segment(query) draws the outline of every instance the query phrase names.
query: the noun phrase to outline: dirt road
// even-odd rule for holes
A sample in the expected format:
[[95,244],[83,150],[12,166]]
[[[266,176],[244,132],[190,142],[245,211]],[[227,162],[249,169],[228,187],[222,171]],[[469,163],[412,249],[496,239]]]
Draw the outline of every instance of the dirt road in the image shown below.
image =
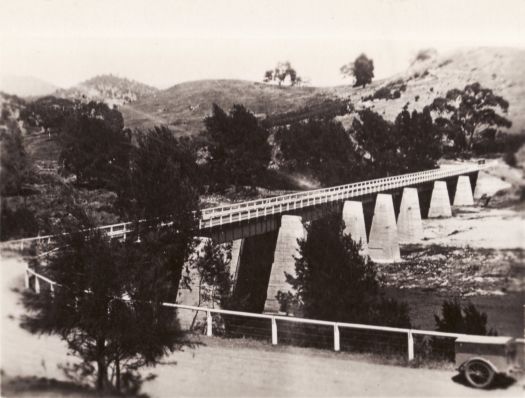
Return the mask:
[[[419,369],[377,364],[356,359],[355,355],[326,351],[279,346],[275,347],[264,343],[202,338],[202,345],[176,353],[166,358],[163,364],[148,370],[158,375],[156,379],[144,385],[143,391],[154,397],[195,396],[353,396],[518,396],[523,393],[523,385],[516,383],[508,388],[489,391],[478,391],[453,381],[454,371]],[[73,359],[66,356],[66,347],[56,336],[33,336],[19,327],[19,320],[24,311],[19,302],[19,294],[13,288],[22,289],[24,262],[18,257],[1,257],[0,261],[1,279],[1,366],[6,376],[36,376],[66,380],[57,366]]]

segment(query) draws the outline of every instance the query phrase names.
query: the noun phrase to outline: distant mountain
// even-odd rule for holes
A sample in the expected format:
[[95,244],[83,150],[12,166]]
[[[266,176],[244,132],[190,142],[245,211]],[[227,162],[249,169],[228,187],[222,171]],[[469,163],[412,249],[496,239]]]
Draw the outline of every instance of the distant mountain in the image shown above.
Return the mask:
[[58,87],[50,83],[32,76],[24,76],[8,75],[0,77],[0,91],[13,95],[16,95],[20,97],[32,97],[49,95],[55,92],[58,88]]
[[[525,50],[506,48],[473,48],[460,50],[441,56],[431,52],[429,58],[419,61],[413,62],[406,72],[395,75],[390,78],[374,82],[364,88],[356,88],[348,86],[340,86],[331,89],[332,93],[342,97],[350,99],[357,109],[366,107],[371,108],[389,120],[394,120],[397,115],[408,102],[408,110],[420,110],[425,106],[430,104],[436,97],[445,95],[448,90],[455,88],[463,89],[467,84],[478,82],[483,86],[492,89],[497,94],[506,99],[510,104],[507,117],[513,122],[510,132],[525,134]],[[380,89],[386,89],[393,94],[399,90],[399,98],[391,99],[371,99]],[[352,115],[341,118],[345,127],[351,123]]]
[[125,78],[118,77],[110,74],[111,75],[102,75],[96,76],[77,85],[68,89],[57,90],[56,95],[65,98],[76,99],[88,101],[92,100],[105,102],[111,105],[122,105],[130,103],[155,95],[158,91],[158,89],[136,81]]

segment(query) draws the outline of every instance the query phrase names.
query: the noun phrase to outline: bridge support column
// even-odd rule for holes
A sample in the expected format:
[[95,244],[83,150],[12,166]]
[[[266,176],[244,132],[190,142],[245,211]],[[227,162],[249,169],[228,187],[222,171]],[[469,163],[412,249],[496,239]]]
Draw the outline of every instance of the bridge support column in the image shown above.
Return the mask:
[[457,183],[453,206],[474,206],[473,195],[469,176],[459,176]]
[[241,261],[242,253],[242,248],[244,243],[244,239],[237,239],[232,242],[231,253],[231,259],[229,267],[231,280],[232,280],[232,290],[234,289],[237,281],[237,278]]
[[404,188],[401,203],[397,224],[400,243],[415,243],[420,241],[423,237],[423,231],[419,201],[417,188]]
[[430,218],[444,218],[451,217],[452,215],[449,196],[448,194],[447,185],[445,181],[435,181],[430,203],[430,206],[428,216]]
[[342,217],[345,224],[344,234],[350,234],[353,240],[357,242],[361,242],[361,253],[367,255],[368,251],[367,237],[362,203],[359,201],[345,201],[343,208]]
[[279,312],[280,307],[276,297],[279,290],[286,291],[292,289],[286,282],[285,272],[292,275],[295,275],[295,258],[298,254],[298,239],[304,239],[306,236],[306,231],[302,223],[302,218],[299,216],[283,215],[281,219],[281,225],[278,233],[273,262],[267,290],[267,295],[264,308],[264,312],[271,313],[275,313]]
[[395,262],[401,260],[398,237],[394,208],[391,194],[377,194],[376,203],[373,216],[369,242],[368,246],[370,258],[376,262]]

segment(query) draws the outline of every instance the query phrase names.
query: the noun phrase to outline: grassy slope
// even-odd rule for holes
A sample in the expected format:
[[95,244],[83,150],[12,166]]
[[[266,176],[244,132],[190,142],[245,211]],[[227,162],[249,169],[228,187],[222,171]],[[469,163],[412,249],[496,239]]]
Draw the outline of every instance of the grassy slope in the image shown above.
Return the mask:
[[213,103],[216,103],[224,109],[229,110],[233,104],[242,104],[260,116],[269,114],[286,112],[298,109],[307,105],[319,102],[325,98],[335,96],[324,89],[309,87],[280,88],[276,86],[253,82],[238,80],[203,80],[179,84],[143,100],[121,107],[127,127],[136,128],[148,128],[160,123],[169,125],[173,130],[181,134],[198,134],[203,128],[203,118],[210,113]]
[[[392,121],[408,101],[410,109],[421,109],[432,102],[435,97],[445,95],[448,90],[455,88],[461,88],[470,83],[479,82],[484,86],[492,89],[499,95],[503,96],[510,104],[508,117],[513,123],[511,133],[525,133],[525,74],[523,70],[525,63],[525,50],[502,48],[476,48],[462,50],[413,65],[405,72],[391,77],[382,81],[377,81],[365,88],[356,89],[348,86],[341,86],[332,88],[331,92],[343,97],[349,97],[357,107],[370,107],[388,119]],[[397,100],[378,100],[362,102],[361,98],[372,94],[382,85],[401,79],[407,84],[407,89]],[[351,117],[343,117],[344,124],[349,125]],[[429,71],[425,77],[413,77],[417,73],[421,76],[425,71]],[[420,96],[416,102],[415,96]]]

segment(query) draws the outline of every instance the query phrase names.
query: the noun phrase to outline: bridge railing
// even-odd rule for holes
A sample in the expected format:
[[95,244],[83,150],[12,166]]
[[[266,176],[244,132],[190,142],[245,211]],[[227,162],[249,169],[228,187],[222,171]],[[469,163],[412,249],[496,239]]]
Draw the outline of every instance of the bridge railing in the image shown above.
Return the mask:
[[[336,322],[279,315],[262,314],[194,306],[164,302],[163,306],[183,311],[200,312],[205,314],[205,332],[207,336],[213,336],[214,332],[219,332],[220,328],[214,320],[213,315],[219,315],[223,317],[238,317],[250,320],[259,320],[267,323],[265,328],[263,324],[261,328],[268,330],[272,345],[278,345],[280,340],[280,331],[284,323],[315,326],[329,328],[330,332],[331,347],[336,351],[341,351],[341,334],[346,331],[359,331],[369,334],[380,332],[389,335],[404,335],[406,344],[402,345],[406,350],[405,355],[409,362],[416,358],[416,346],[414,341],[416,336],[429,336],[433,338],[454,339],[465,335],[465,334],[393,327],[341,322]],[[26,267],[25,280],[25,286],[32,289],[39,294],[44,290],[41,285],[45,283],[52,295],[60,285],[46,277]],[[383,337],[386,345],[395,343],[391,338]],[[282,329],[281,338],[286,333]],[[314,334],[313,338],[318,338]]]
[[485,167],[478,164],[471,165],[451,166],[450,167],[370,180],[356,183],[326,188],[262,199],[247,201],[242,203],[210,208],[202,210],[202,216],[199,222],[199,228],[203,229],[252,219],[282,213],[315,205],[337,201],[398,188],[410,186],[427,182],[474,172],[478,171]]
[[[486,167],[485,165],[471,164],[472,165],[451,166],[444,168],[382,178],[355,183],[290,194],[211,208],[203,209],[199,221],[199,229],[204,229],[283,213],[316,205],[345,200],[350,198],[423,183],[436,180],[478,171]],[[1,242],[1,249],[22,250],[33,245],[43,245],[50,244],[55,237],[54,234]],[[123,222],[96,228],[105,232],[111,237],[119,238],[124,237],[132,231],[133,222]]]

